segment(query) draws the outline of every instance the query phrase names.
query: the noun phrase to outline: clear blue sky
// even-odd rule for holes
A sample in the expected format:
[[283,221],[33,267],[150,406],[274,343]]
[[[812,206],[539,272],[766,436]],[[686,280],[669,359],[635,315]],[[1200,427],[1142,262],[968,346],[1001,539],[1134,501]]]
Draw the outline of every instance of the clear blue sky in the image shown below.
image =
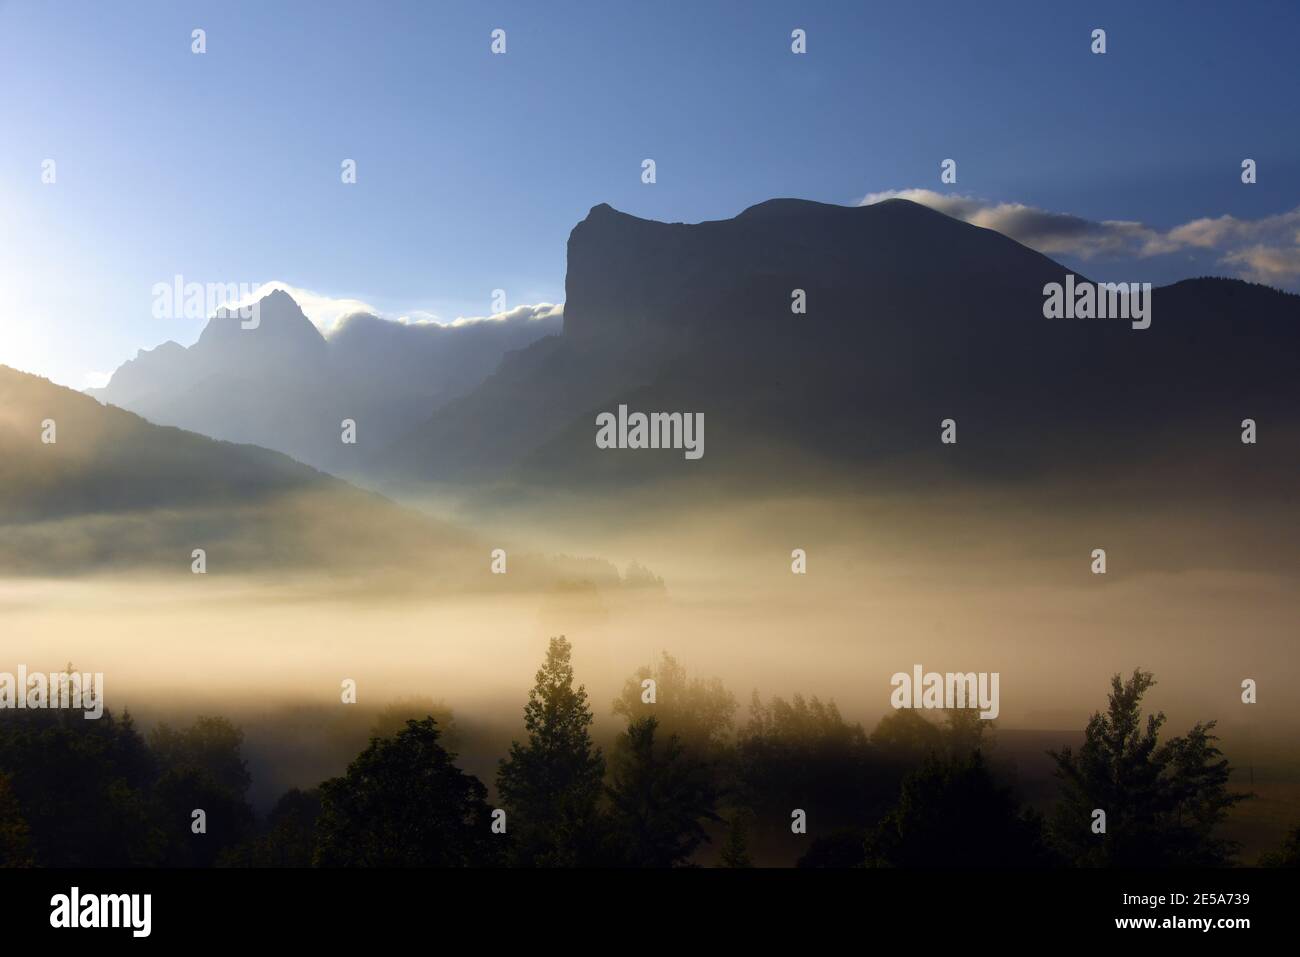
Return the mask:
[[[151,286],[178,273],[201,282],[284,281],[331,296],[359,298],[393,314],[425,309],[446,318],[487,313],[493,288],[505,288],[509,304],[562,300],[567,232],[597,202],[656,219],[694,221],[727,217],[774,195],[852,204],[868,193],[919,187],[1165,230],[1204,216],[1256,220],[1294,210],[1300,202],[1300,71],[1296,58],[1300,5],[1295,3],[815,2],[371,2],[88,2],[0,0],[0,360],[73,385],[169,338],[192,343],[202,323],[151,317]],[[1113,264],[1130,278],[1164,281],[1215,269],[1215,259],[1180,254]],[[1243,156],[1260,162],[1260,183],[1245,188],[1238,177]],[[940,185],[939,161],[958,159],[958,184]],[[789,32],[798,26],[808,33],[808,54],[792,55]],[[1093,27],[1108,30],[1107,55],[1088,50]],[[507,30],[507,55],[491,55],[489,33]],[[358,184],[339,182],[344,158],[358,161]],[[640,183],[641,160],[656,159],[658,183]],[[207,54],[190,53],[194,28],[207,30]],[[57,184],[40,183],[44,159],[57,161]]]

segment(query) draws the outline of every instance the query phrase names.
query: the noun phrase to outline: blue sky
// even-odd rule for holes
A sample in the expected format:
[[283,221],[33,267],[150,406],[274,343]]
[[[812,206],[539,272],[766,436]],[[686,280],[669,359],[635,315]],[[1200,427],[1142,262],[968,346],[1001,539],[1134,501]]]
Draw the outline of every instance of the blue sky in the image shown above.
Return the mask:
[[[358,299],[391,316],[431,313],[443,319],[488,314],[493,289],[505,289],[508,303],[562,302],[567,233],[598,202],[650,218],[687,221],[723,218],[776,195],[852,205],[868,194],[917,189],[966,196],[966,213],[997,225],[1068,212],[1093,226],[1094,246],[1076,249],[1064,238],[1049,253],[1098,277],[1161,282],[1203,273],[1264,276],[1287,288],[1300,224],[1284,216],[1300,204],[1300,70],[1294,57],[1300,7],[1293,3],[1159,3],[607,2],[87,2],[0,0],[0,361],[74,386],[167,339],[192,343],[202,321],[152,318],[152,286],[177,274],[198,282],[282,281],[326,296]],[[1259,183],[1243,186],[1239,166],[1245,156],[1259,162]],[[940,184],[939,163],[950,156],[959,163],[956,185]],[[494,57],[488,46],[493,28],[506,29],[507,54]],[[808,54],[791,54],[790,31],[807,30]],[[1106,29],[1108,53],[1090,53],[1090,32]],[[357,184],[341,184],[340,163],[357,160]],[[640,182],[644,158],[657,161],[657,183]],[[207,53],[190,52],[194,28],[206,30]],[[45,159],[56,160],[56,184],[40,182]]]

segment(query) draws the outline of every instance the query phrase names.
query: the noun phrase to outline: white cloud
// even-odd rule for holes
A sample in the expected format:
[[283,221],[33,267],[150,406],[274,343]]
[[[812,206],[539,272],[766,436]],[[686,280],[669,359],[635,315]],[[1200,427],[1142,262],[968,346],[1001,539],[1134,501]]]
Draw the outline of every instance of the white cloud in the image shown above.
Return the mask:
[[520,321],[537,321],[554,317],[563,317],[563,304],[540,303],[529,305],[519,305],[508,311],[488,316],[476,317],[458,317],[448,325],[457,326],[469,325],[481,322]]
[[1300,276],[1300,245],[1287,249],[1259,245],[1255,245],[1230,253],[1224,257],[1224,261],[1237,266],[1244,278],[1271,285],[1281,285],[1290,282]]
[[331,297],[278,281],[271,281],[261,285],[251,299],[257,301],[276,289],[286,291],[298,304],[307,318],[323,333],[331,332],[343,318],[354,313],[367,313],[380,316],[379,311],[360,299]]
[[1241,277],[1280,286],[1300,279],[1300,209],[1255,220],[1245,220],[1230,216],[1197,219],[1165,231],[1135,221],[1115,220],[1096,221],[1017,203],[994,203],[970,196],[940,193],[927,189],[918,188],[870,193],[857,204],[868,205],[895,198],[910,200],[978,226],[993,229],[1043,253],[1074,255],[1082,258],[1131,256],[1141,258],[1183,251],[1217,252],[1219,264],[1236,269]]
[[396,312],[382,310],[362,300],[344,297],[332,297],[276,280],[261,285],[249,301],[256,301],[276,289],[286,291],[298,304],[308,319],[326,336],[337,330],[344,319],[354,314],[365,314],[406,325],[430,325],[465,326],[481,322],[504,321],[519,322],[563,317],[563,304],[544,303],[520,305],[501,313],[485,316],[458,317],[453,320],[445,320],[432,311],[419,309]]

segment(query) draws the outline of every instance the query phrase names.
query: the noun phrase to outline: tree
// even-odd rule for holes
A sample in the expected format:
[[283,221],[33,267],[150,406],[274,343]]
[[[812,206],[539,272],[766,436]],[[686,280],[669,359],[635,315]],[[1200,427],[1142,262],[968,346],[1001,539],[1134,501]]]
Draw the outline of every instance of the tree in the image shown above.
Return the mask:
[[497,786],[508,815],[512,852],[515,862],[531,866],[573,866],[594,863],[603,855],[605,843],[597,802],[601,799],[605,762],[600,750],[592,745],[589,729],[592,721],[584,686],[573,687],[570,643],[562,636],[551,639],[543,666],[537,673],[524,713],[527,743],[512,742],[509,757],[500,763]]
[[320,786],[321,811],[317,824],[316,865],[324,867],[463,867],[495,864],[500,839],[491,833],[491,810],[486,803],[486,789],[478,779],[454,766],[454,756],[439,745],[440,732],[432,716],[420,721],[408,720],[406,727],[393,738],[375,739],[349,766],[345,775],[328,780]]
[[863,832],[857,829],[841,829],[816,838],[807,851],[798,861],[796,867],[803,869],[832,869],[859,868],[865,866],[866,852]]
[[720,820],[715,810],[716,798],[705,764],[688,756],[674,734],[662,744],[656,744],[657,719],[650,717],[634,721],[620,738],[612,759],[612,783],[607,789],[611,804],[612,836],[621,849],[625,862],[636,867],[670,867],[687,862],[698,847],[709,840],[703,822]]
[[[641,666],[625,683],[621,693],[613,705],[613,712],[631,723],[652,716],[657,720],[659,735],[675,735],[683,746],[706,759],[716,758],[726,745],[732,729],[737,705],[735,698],[716,677],[707,681],[699,678],[688,679],[685,667],[665,651],[658,666]],[[643,701],[645,680],[655,681],[655,699],[653,703]]]
[[87,721],[78,713],[65,709],[0,711],[0,762],[27,827],[31,858],[41,867],[129,867],[157,865],[161,859],[161,839],[148,798],[155,774],[153,762],[128,713],[120,716],[106,708],[100,720]]
[[219,860],[219,865],[226,867],[292,868],[308,868],[313,865],[316,845],[316,829],[321,810],[320,789],[304,791],[294,787],[281,796],[269,813],[264,826],[257,836],[224,853]]
[[[224,717],[198,717],[187,729],[160,724],[149,737],[150,748],[161,772],[152,790],[155,819],[165,838],[164,866],[213,866],[221,855],[252,837],[255,817],[246,797],[252,779],[242,755],[243,731]],[[194,833],[194,811],[204,811],[204,831]]]
[[871,742],[886,759],[898,764],[920,766],[932,754],[938,754],[945,750],[943,729],[925,718],[916,710],[907,708],[897,710],[881,719],[871,736]]
[[[220,784],[210,771],[189,765],[166,768],[154,786],[152,795],[153,817],[164,838],[162,866],[171,867],[212,867],[224,851],[235,847],[252,835],[254,822],[253,810],[244,799]],[[196,811],[202,811],[203,827],[199,833],[194,831]]]
[[265,866],[282,867],[309,867],[313,864],[316,842],[316,826],[322,810],[320,789],[305,791],[295,788],[282,795],[268,816],[264,847],[266,852]]
[[731,869],[750,868],[754,866],[748,850],[748,826],[753,814],[746,809],[740,808],[733,811],[728,818],[728,827],[726,840],[721,849],[718,866]]
[[788,824],[792,808],[805,809],[812,828],[823,834],[844,827],[863,827],[876,819],[894,793],[894,783],[879,776],[879,754],[868,741],[861,725],[846,723],[834,702],[794,695],[789,702],[776,696],[765,705],[756,693],[752,697],[751,718],[738,734],[737,751],[739,800],[774,830],[763,838],[777,840],[803,853],[803,840],[791,841]]
[[408,720],[421,718],[426,716],[434,718],[439,727],[442,745],[449,749],[458,748],[459,734],[452,709],[443,701],[422,695],[397,699],[385,705],[376,715],[370,727],[368,738],[382,738],[395,736],[404,729]]
[[158,762],[165,768],[202,770],[208,774],[215,785],[241,800],[245,797],[252,779],[242,755],[243,731],[226,718],[213,716],[200,716],[186,729],[178,729],[162,723],[150,735],[149,746]]
[[945,712],[945,723],[942,728],[943,736],[948,755],[958,761],[976,751],[987,751],[991,737],[989,733],[994,725],[994,720],[980,717],[979,709],[973,708],[953,708]]
[[7,777],[0,775],[0,868],[32,867],[34,863],[31,853],[28,825],[22,815],[19,804]]
[[1300,827],[1296,827],[1289,834],[1279,850],[1262,855],[1259,862],[1259,866],[1273,868],[1295,868],[1300,867]]
[[[1077,866],[1156,867],[1209,867],[1230,864],[1236,851],[1235,843],[1218,838],[1215,833],[1232,806],[1250,795],[1228,792],[1229,764],[1215,744],[1214,722],[1196,724],[1185,736],[1159,743],[1159,732],[1166,719],[1162,712],[1149,716],[1143,728],[1140,700],[1155,682],[1151,673],[1135,670],[1127,682],[1114,675],[1106,714],[1094,713],[1087,726],[1084,743],[1077,754],[1068,748],[1052,753],[1063,792],[1052,821],[1052,837],[1063,853]],[[1093,814],[1097,808],[1105,812],[1106,832],[1093,833]]]
[[922,768],[904,779],[897,805],[887,814],[868,838],[865,857],[870,865],[909,868],[968,868],[991,869],[1046,866],[1051,861],[1044,837],[1042,822],[1036,814],[1023,810],[1010,789],[996,784],[979,751],[960,759],[931,756]]

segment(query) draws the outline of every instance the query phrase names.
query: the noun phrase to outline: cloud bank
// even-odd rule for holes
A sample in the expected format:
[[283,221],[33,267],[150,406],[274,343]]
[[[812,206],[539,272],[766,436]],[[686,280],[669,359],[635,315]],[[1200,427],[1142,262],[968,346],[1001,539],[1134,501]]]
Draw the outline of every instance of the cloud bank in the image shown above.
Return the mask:
[[396,314],[379,309],[361,299],[330,296],[275,280],[261,284],[247,302],[239,302],[234,305],[251,304],[277,289],[288,293],[300,307],[303,313],[324,335],[329,336],[343,326],[345,321],[355,315],[371,316],[403,325],[431,325],[460,327],[485,322],[501,322],[514,323],[552,319],[561,320],[563,315],[563,304],[543,303],[520,305],[500,313],[485,316],[457,317],[449,321],[428,310],[412,310]]
[[1197,219],[1163,231],[1140,222],[1123,220],[1097,221],[1018,203],[995,203],[967,195],[939,193],[928,189],[915,188],[871,193],[862,198],[857,205],[868,205],[895,198],[910,200],[978,226],[995,230],[1046,255],[1073,255],[1084,259],[1131,257],[1142,258],[1180,252],[1206,252],[1217,255],[1219,263],[1243,278],[1276,286],[1291,285],[1300,280],[1300,207],[1285,213],[1253,220],[1227,216]]

